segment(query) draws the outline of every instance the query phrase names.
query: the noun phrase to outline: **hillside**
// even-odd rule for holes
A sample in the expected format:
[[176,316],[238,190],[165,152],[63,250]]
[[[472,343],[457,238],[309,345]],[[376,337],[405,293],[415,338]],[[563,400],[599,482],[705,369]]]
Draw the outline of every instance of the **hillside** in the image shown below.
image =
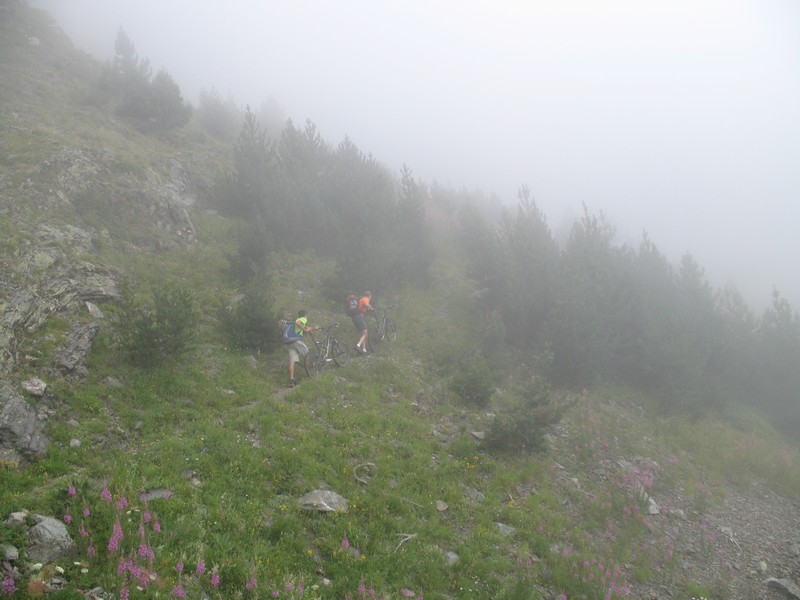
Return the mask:
[[[303,240],[263,251],[263,281],[238,278],[248,219],[225,213],[220,191],[234,167],[236,148],[211,136],[195,120],[165,132],[145,132],[124,118],[100,89],[103,67],[77,51],[47,16],[15,0],[0,3],[0,478],[0,596],[64,598],[503,598],[518,599],[639,598],[782,599],[800,578],[800,453],[759,415],[735,403],[709,413],[665,413],[658,400],[630,388],[598,383],[581,390],[547,384],[547,357],[513,351],[484,334],[494,326],[477,301],[484,291],[469,275],[468,260],[456,242],[454,209],[427,197],[428,213],[436,218],[435,254],[423,279],[388,270],[376,306],[396,305],[397,341],[384,341],[370,354],[310,377],[300,370],[298,387],[288,388],[286,349],[271,339],[247,348],[238,343],[274,330],[276,319],[306,308],[312,326],[339,322],[335,334],[351,348],[358,334],[342,313],[334,276],[342,272],[334,243],[326,254]],[[499,365],[476,360],[476,348],[491,346]],[[195,327],[186,340],[177,322],[186,317]],[[382,260],[403,251],[390,246]]]

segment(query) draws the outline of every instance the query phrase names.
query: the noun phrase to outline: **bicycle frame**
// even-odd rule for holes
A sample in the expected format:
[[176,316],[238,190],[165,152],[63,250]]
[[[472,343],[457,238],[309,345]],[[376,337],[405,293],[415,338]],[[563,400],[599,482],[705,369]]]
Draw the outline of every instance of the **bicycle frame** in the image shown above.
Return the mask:
[[314,350],[309,352],[304,361],[304,366],[308,375],[321,373],[331,362],[337,366],[344,366],[349,362],[350,356],[341,342],[332,334],[332,329],[339,326],[337,323],[333,323],[323,328],[324,334],[321,340],[317,340],[313,333],[309,332],[309,337],[314,343]]

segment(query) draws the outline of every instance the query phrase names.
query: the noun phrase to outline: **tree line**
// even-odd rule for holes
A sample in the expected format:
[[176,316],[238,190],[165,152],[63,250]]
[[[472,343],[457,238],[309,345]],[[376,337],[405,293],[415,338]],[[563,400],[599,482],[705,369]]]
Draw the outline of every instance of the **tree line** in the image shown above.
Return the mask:
[[795,434],[800,428],[800,317],[776,289],[771,304],[758,318],[734,287],[712,288],[699,264],[688,253],[674,266],[644,233],[638,247],[614,244],[615,230],[602,213],[593,215],[584,205],[582,216],[574,222],[566,242],[558,245],[542,212],[523,187],[516,211],[506,211],[496,225],[482,217],[475,205],[468,204],[461,210],[460,235],[471,275],[483,291],[480,302],[504,324],[505,342],[518,351],[551,354],[550,374],[556,384],[579,387],[598,382],[631,384],[656,399],[663,411],[700,413],[740,402],[764,409],[781,429]]

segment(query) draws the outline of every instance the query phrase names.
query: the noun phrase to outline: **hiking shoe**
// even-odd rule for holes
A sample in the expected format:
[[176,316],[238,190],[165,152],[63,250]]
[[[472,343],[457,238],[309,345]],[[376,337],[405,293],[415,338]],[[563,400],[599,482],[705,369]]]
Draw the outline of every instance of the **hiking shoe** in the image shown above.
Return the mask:
[[296,383],[294,379],[290,379],[289,382],[289,387],[295,387],[296,385]]
[[363,352],[362,348],[358,345],[357,346],[356,344],[355,349],[359,354],[363,353]]

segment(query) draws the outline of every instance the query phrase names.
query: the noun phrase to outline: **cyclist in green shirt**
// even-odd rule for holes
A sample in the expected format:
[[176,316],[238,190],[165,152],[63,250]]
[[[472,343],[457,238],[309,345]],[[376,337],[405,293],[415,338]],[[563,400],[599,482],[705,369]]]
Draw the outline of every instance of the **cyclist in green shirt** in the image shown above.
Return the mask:
[[318,327],[312,327],[307,324],[306,310],[299,310],[298,317],[295,321],[294,333],[299,336],[298,340],[288,344],[289,360],[289,386],[293,388],[296,384],[295,377],[295,367],[298,362],[308,354],[309,350],[303,339],[305,332],[321,329]]

